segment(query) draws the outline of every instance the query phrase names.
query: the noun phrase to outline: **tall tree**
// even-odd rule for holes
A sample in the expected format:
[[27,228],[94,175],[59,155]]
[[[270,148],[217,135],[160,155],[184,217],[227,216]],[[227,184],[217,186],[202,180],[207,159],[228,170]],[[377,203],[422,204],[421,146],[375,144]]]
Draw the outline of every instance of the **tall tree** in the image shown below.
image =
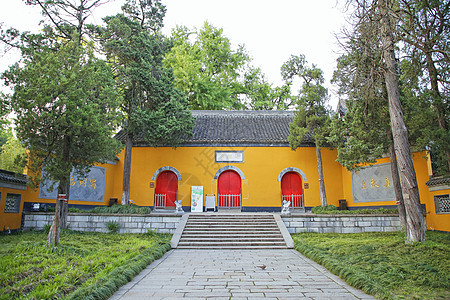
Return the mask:
[[241,101],[247,109],[256,110],[285,110],[294,108],[296,105],[296,97],[293,96],[291,92],[291,84],[289,81],[280,86],[273,87],[265,78],[264,75],[259,68],[255,69],[250,67],[246,73],[243,85],[243,97],[241,97]]
[[172,70],[163,65],[163,59],[171,44],[160,35],[160,29],[163,25],[163,19],[165,12],[164,6],[157,0],[129,0],[122,8],[124,13],[105,18],[106,28],[100,29],[102,45],[108,60],[112,64],[117,77],[117,81],[124,94],[122,109],[126,118],[123,127],[126,136],[125,147],[122,204],[128,204],[130,199],[130,182],[133,139],[139,135],[145,139],[148,144],[155,147],[160,146],[176,146],[189,135],[194,123],[190,113],[187,109],[187,102],[184,96],[174,87]]
[[29,5],[40,6],[42,14],[56,29],[57,34],[60,38],[72,40],[74,37],[79,44],[83,40],[83,36],[86,32],[85,28],[86,26],[86,20],[91,14],[94,9],[111,0],[34,0],[23,0]]
[[186,94],[191,109],[219,110],[226,109],[242,109],[246,108],[257,109],[286,109],[293,106],[295,101],[289,92],[289,86],[286,84],[280,87],[273,87],[265,78],[261,70],[252,66],[250,56],[242,45],[234,49],[229,39],[224,34],[223,29],[214,27],[206,21],[201,29],[191,29],[184,27],[178,27],[173,30],[171,39],[173,43],[171,50],[166,54],[165,65],[173,68],[176,86]]
[[240,82],[242,78],[240,71],[250,60],[243,46],[239,46],[237,50],[233,50],[230,41],[223,33],[223,29],[217,28],[206,22],[200,30],[191,30],[185,27],[177,27],[172,32],[172,36],[173,46],[166,56],[165,64],[174,69],[175,82],[176,86],[185,93],[188,99],[190,108],[211,110],[218,109],[239,109],[244,108],[239,97],[243,91]]
[[328,94],[327,89],[322,86],[324,81],[323,72],[313,64],[310,68],[305,58],[303,55],[296,56],[292,55],[287,62],[284,63],[281,69],[283,79],[287,81],[291,80],[298,76],[303,81],[298,100],[298,109],[294,119],[290,126],[290,134],[288,139],[291,148],[294,150],[310,138],[314,139],[315,144],[318,169],[320,192],[321,205],[326,206],[327,202],[321,155],[321,147],[325,145],[327,136],[329,135],[330,120],[329,113],[325,105],[328,98]]
[[395,195],[398,205],[399,214],[402,227],[406,229],[406,215],[395,153],[393,148],[392,135],[389,123],[388,101],[381,61],[382,51],[380,40],[377,36],[373,35],[374,27],[378,27],[377,22],[359,22],[353,32],[347,36],[347,41],[341,44],[347,52],[338,59],[338,66],[333,77],[333,83],[337,84],[340,97],[345,101],[346,111],[344,115],[336,114],[333,117],[331,134],[328,140],[338,151],[338,161],[349,170],[358,170],[363,163],[373,163],[385,154],[389,152],[392,178]]
[[[35,183],[39,182],[42,168],[44,167],[43,179],[49,179],[58,184],[58,194],[66,194],[69,200],[69,191],[70,173],[74,168],[81,177],[95,163],[111,159],[119,149],[119,144],[111,137],[120,117],[117,111],[120,97],[115,86],[111,70],[105,63],[95,57],[91,46],[80,46],[75,40],[62,43],[52,50],[35,51],[25,56],[21,64],[16,64],[3,74],[6,85],[14,87],[14,92],[9,99],[12,107],[17,116],[16,123],[17,134],[29,151],[28,161],[29,179]],[[59,241],[60,220],[62,216],[62,202],[57,200],[57,208],[48,239],[49,246],[56,246]]]
[[392,17],[394,9],[394,5],[393,1],[387,0],[375,0],[371,1],[354,1],[355,5],[356,3],[354,16],[357,24],[366,23],[374,23],[373,31],[365,36],[371,36],[379,38],[381,42],[382,69],[388,98],[391,127],[393,137],[395,152],[403,183],[404,193],[404,199],[406,215],[406,243],[423,241],[425,238],[425,226],[423,214],[421,210],[418,190],[416,176],[411,155],[410,145],[408,139],[408,132],[403,117],[403,111],[400,100],[400,93],[398,77],[398,69],[395,54],[394,25]]
[[[397,36],[403,43],[402,51],[415,61],[415,65],[425,72],[422,76],[422,71],[416,72],[414,75],[424,80],[417,85],[418,91],[432,106],[435,112],[438,126],[434,131],[434,142],[440,146],[437,151],[431,153],[438,159],[443,160],[444,163],[439,164],[439,171],[447,174],[450,170],[450,146],[449,113],[450,109],[448,99],[450,92],[450,46],[448,42],[450,35],[450,1],[417,0],[399,0],[397,6],[392,9],[397,22]],[[438,152],[443,154],[441,158]]]
[[405,202],[407,229],[406,243],[420,242],[425,240],[425,222],[420,203],[420,199],[415,171],[411,154],[411,150],[409,145],[407,128],[404,122],[402,109],[400,99],[400,92],[398,84],[398,79],[397,66],[395,54],[395,44],[390,14],[393,5],[386,0],[379,0],[376,7],[380,15],[380,32],[383,48],[383,57],[385,65],[384,73],[386,84],[389,103],[389,110],[393,137],[396,156],[399,164],[404,187],[407,192]]
[[[1,40],[10,46],[19,48],[22,52],[24,67],[15,64],[4,76],[7,83],[14,86],[14,93],[11,100],[18,116],[18,137],[25,140],[25,144],[30,150],[28,169],[38,174],[44,164],[48,179],[58,182],[58,192],[70,198],[68,187],[71,169],[76,169],[81,175],[96,161],[101,161],[115,153],[118,145],[110,136],[120,115],[116,110],[120,96],[115,88],[110,68],[95,57],[92,44],[86,38],[88,25],[85,20],[91,15],[93,9],[107,1],[93,0],[25,0],[26,4],[39,6],[46,22],[42,31],[38,34],[22,33],[14,29],[2,30]],[[49,235],[48,245],[58,244],[60,226],[65,228],[68,208],[68,202],[57,200],[55,216]],[[45,128],[40,127],[44,121],[49,125]],[[69,109],[76,110],[79,114],[73,114]],[[37,183],[38,177],[30,178]],[[99,126],[94,131],[91,126]],[[33,85],[38,82],[41,87]],[[53,117],[57,118],[53,124]]]

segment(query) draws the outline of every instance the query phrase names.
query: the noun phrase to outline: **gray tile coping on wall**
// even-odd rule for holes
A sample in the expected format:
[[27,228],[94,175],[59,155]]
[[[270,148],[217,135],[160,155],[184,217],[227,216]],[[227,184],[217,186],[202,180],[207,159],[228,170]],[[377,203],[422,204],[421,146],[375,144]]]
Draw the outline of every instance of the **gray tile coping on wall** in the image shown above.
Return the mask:
[[[327,232],[344,233],[373,232],[381,232],[396,231],[400,230],[400,223],[398,215],[317,215],[309,213],[303,213],[284,216],[286,215],[274,214],[277,221],[283,221],[286,226],[289,233],[310,232],[329,233]],[[119,233],[145,233],[150,229],[158,232],[165,233],[177,234],[176,229],[183,226],[178,226],[181,220],[186,219],[188,214],[181,215],[171,214],[159,214],[136,215],[77,213],[69,213],[68,218],[69,228],[73,230],[86,231],[107,232],[106,224],[109,222],[115,222],[119,223],[120,227]],[[28,213],[24,213],[23,230],[39,229],[43,229],[45,225],[51,224],[53,219],[54,213],[46,213],[38,212]]]
[[392,214],[364,215],[366,214],[354,215],[319,215],[308,213],[303,214],[299,214],[281,217],[283,220],[290,233],[310,232],[327,233],[349,233],[372,232],[382,232],[397,231],[401,229],[400,221],[398,215]]

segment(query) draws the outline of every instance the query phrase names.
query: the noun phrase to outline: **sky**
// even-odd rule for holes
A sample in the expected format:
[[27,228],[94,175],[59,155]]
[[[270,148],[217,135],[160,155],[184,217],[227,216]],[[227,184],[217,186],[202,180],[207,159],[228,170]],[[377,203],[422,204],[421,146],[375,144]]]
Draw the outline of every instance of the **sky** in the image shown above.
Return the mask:
[[[290,55],[297,55],[304,54],[308,63],[313,63],[323,70],[329,92],[331,97],[329,105],[335,108],[338,100],[330,81],[336,65],[336,60],[341,53],[336,36],[346,24],[345,19],[346,12],[343,6],[344,1],[332,0],[220,0],[161,0],[167,9],[163,31],[165,35],[170,35],[171,29],[178,25],[182,25],[191,28],[201,28],[205,20],[216,27],[223,28],[225,36],[229,38],[233,46],[243,45],[253,59],[253,65],[261,68],[268,81],[276,85],[282,85],[280,70],[281,65],[289,59]],[[0,20],[6,27],[11,26],[23,31],[37,31],[41,17],[39,8],[24,5],[22,0],[1,0]],[[116,0],[102,6],[95,11],[90,23],[101,24],[102,17],[120,12],[120,8],[125,0]],[[19,54],[12,51],[5,52],[0,47],[0,72],[20,58]]]

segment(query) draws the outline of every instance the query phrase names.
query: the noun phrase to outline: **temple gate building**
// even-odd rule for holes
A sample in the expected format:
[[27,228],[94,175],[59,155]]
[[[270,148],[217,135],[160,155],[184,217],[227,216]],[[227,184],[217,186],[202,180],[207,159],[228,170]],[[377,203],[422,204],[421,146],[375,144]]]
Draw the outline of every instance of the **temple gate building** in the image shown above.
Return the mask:
[[[297,211],[308,211],[313,207],[320,205],[319,180],[315,146],[311,138],[294,151],[288,145],[289,125],[294,117],[294,112],[288,111],[192,111],[196,120],[191,137],[178,147],[150,147],[138,136],[134,142],[132,152],[130,198],[137,206],[150,206],[154,210],[174,210],[176,200],[180,200],[185,211],[203,211],[206,203],[214,209],[236,212],[280,212],[282,200],[289,200]],[[324,147],[322,151],[323,171],[328,204],[339,206],[344,202],[349,209],[366,208],[396,208],[388,157],[379,159],[375,165],[364,168],[357,172],[348,171],[336,161],[337,150]],[[84,179],[72,178],[69,205],[87,209],[100,205],[108,205],[113,201],[121,202],[122,192],[124,154],[122,150],[115,162],[94,166]],[[426,207],[428,228],[439,230],[450,230],[448,200],[449,182],[428,185],[431,168],[428,151],[414,153],[413,158],[422,203]],[[38,190],[28,189],[21,195],[24,209],[29,211],[33,203],[55,203],[56,193],[47,190],[47,184],[43,182]],[[193,202],[194,190],[199,196],[200,202]],[[124,142],[124,134],[120,133],[116,137]],[[4,207],[2,201],[0,207],[2,214]]]

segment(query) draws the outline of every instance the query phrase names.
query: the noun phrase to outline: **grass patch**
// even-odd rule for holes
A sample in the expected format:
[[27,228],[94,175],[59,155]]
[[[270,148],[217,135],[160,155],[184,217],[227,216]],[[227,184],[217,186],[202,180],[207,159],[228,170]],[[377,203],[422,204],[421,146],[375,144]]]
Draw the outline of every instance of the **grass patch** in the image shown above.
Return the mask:
[[398,214],[398,209],[386,209],[382,208],[378,209],[368,209],[346,210],[338,210],[337,206],[332,205],[328,205],[323,207],[321,206],[313,207],[311,210],[312,213],[319,214]]
[[77,232],[64,229],[61,234],[59,246],[52,249],[46,248],[46,232],[31,232],[0,236],[0,299],[107,299],[121,286],[129,281],[149,264],[163,255],[170,247],[170,235],[163,235],[152,232],[148,234],[116,234]]
[[446,233],[427,231],[426,242],[408,246],[404,242],[404,234],[400,232],[382,233],[337,234],[301,233],[292,235],[296,250],[324,266],[329,270],[342,278],[351,285],[381,299],[450,299],[450,234]]

